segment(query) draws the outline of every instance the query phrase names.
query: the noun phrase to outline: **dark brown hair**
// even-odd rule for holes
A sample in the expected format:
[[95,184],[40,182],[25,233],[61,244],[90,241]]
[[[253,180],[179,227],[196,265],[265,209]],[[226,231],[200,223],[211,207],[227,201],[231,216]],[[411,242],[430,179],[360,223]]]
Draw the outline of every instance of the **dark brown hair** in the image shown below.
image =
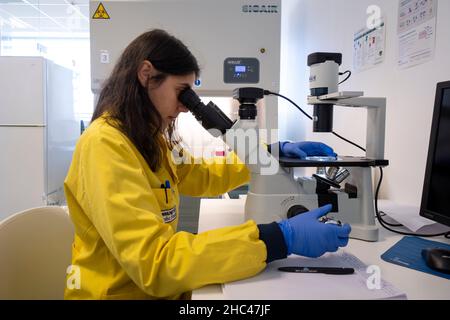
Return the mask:
[[170,75],[184,76],[193,73],[198,77],[199,73],[199,67],[196,59],[185,45],[179,40],[163,30],[155,29],[141,35],[131,42],[122,54],[102,90],[92,118],[92,121],[104,115],[109,124],[117,128],[127,136],[135,145],[153,171],[157,171],[161,165],[162,153],[165,148],[164,135],[170,149],[178,142],[173,123],[163,133],[161,116],[149,98],[147,89],[140,84],[138,77],[138,70],[142,62],[146,60],[150,61],[159,73],[150,79],[153,85],[158,86]]

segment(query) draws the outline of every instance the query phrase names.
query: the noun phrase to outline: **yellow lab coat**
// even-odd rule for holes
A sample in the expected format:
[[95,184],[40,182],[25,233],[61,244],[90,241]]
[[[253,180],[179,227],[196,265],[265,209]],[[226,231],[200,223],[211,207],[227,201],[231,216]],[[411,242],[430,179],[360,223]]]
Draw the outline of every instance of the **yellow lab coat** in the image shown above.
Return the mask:
[[[249,181],[250,173],[243,163],[228,164],[208,162],[176,164],[171,160],[171,153],[168,148],[161,167],[157,172],[153,172],[131,141],[121,132],[106,122],[104,118],[99,118],[90,125],[77,144],[72,163],[65,181],[65,191],[71,218],[75,227],[71,272],[67,276],[66,299],[177,299],[185,297],[191,290],[210,284],[230,282],[255,275],[266,267],[267,247],[259,238],[259,229],[253,220],[240,225],[213,230],[196,235],[185,232],[176,232],[179,213],[179,193],[199,197],[220,195]],[[171,185],[167,191],[160,186],[168,180]]]

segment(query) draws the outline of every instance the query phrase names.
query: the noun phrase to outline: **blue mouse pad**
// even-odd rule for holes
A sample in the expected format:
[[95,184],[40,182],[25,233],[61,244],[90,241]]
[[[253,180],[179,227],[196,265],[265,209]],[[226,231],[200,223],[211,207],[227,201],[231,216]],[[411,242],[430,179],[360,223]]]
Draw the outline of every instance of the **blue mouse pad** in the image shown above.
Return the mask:
[[405,267],[434,275],[448,279],[450,279],[450,274],[441,273],[430,268],[426,265],[421,253],[422,249],[429,248],[437,248],[450,249],[450,245],[443,243],[423,239],[416,237],[409,237],[405,236],[398,242],[383,254],[381,258],[385,261]]

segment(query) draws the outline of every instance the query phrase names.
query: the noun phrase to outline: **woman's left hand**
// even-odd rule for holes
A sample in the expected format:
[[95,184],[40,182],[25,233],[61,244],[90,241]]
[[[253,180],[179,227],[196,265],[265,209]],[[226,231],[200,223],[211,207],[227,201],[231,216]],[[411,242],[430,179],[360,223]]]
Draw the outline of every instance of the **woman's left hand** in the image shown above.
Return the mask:
[[337,155],[332,148],[325,144],[320,142],[313,142],[306,141],[302,142],[297,142],[293,143],[289,142],[280,142],[280,156],[285,157],[304,159],[311,156],[322,156],[337,157]]

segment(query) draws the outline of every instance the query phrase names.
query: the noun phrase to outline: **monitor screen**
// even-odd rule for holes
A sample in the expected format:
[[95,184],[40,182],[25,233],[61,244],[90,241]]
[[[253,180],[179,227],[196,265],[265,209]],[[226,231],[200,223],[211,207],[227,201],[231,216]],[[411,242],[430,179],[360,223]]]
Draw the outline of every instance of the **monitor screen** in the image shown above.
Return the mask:
[[421,206],[420,215],[430,219],[450,226],[450,193],[449,189],[450,185],[450,80],[449,82],[439,83],[437,87],[436,97],[433,118],[427,162]]

